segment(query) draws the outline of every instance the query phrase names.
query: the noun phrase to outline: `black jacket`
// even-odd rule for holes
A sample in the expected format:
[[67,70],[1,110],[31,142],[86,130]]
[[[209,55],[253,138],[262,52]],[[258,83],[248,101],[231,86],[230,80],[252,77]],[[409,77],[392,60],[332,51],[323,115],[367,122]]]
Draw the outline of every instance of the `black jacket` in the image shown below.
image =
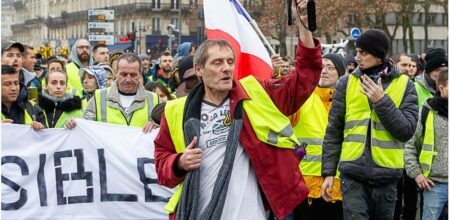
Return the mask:
[[60,101],[56,101],[52,100],[43,92],[44,93],[39,96],[39,103],[43,110],[45,111],[49,129],[50,128],[54,128],[58,120],[64,112],[69,112],[75,110],[82,109],[82,99],[77,96],[71,96]]
[[[346,92],[349,76],[347,75],[340,78],[337,85],[329,115],[329,121],[323,145],[322,176],[335,176],[338,164],[341,174],[341,178],[350,178],[362,181],[380,183],[394,181],[401,177],[403,169],[391,169],[378,166],[372,159],[370,141],[371,137],[369,131],[366,139],[366,143],[364,151],[361,157],[353,161],[339,162],[344,136],[344,131],[346,108]],[[412,81],[408,81],[404,96],[399,108],[396,108],[394,103],[387,94],[381,100],[376,103],[371,103],[371,108],[375,110],[382,124],[385,128],[393,137],[402,142],[408,141],[414,134],[416,127],[418,115],[418,105],[417,97],[414,85]],[[397,77],[401,74],[394,65],[388,64],[388,74],[381,76],[384,91],[388,87],[392,79]],[[358,77],[364,75],[358,67],[352,74]],[[355,93],[361,91],[351,91]]]
[[6,108],[6,106],[2,104],[2,113],[7,119],[12,119],[14,124],[25,124],[25,116],[24,111],[26,110],[31,117],[33,121],[37,121],[45,125],[46,120],[42,110],[39,106],[31,104],[28,100],[28,96],[26,87],[21,83],[19,94],[17,100],[12,105],[10,109]]

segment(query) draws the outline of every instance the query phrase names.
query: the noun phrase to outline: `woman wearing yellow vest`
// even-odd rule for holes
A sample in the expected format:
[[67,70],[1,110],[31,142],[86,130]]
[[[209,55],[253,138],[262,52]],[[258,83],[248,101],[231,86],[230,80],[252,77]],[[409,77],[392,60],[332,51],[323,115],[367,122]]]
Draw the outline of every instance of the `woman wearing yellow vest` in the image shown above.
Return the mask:
[[65,92],[67,85],[67,76],[65,72],[57,70],[50,72],[46,74],[45,79],[47,83],[44,88],[41,95],[39,97],[39,104],[43,109],[47,119],[47,128],[63,128],[66,121],[72,118],[80,118],[83,114],[81,102],[81,98]]
[[383,31],[375,29],[371,29],[364,32],[356,41],[356,59],[359,65],[354,72],[339,79],[334,95],[331,109],[329,115],[329,121],[323,144],[322,161],[322,174],[325,178],[322,188],[322,197],[326,200],[330,200],[335,176],[339,165],[344,219],[392,219],[394,212],[397,195],[397,183],[403,172],[403,155],[404,143],[413,136],[417,122],[418,109],[417,98],[413,83],[392,64],[387,61],[387,53],[389,49],[389,39]]
[[85,109],[89,100],[94,94],[97,89],[103,89],[107,87],[108,74],[104,67],[103,67],[95,65],[93,66],[89,66],[85,68],[80,68],[79,72],[83,85],[83,96],[82,103],[83,109]]
[[345,60],[340,54],[330,53],[322,57],[323,66],[320,79],[318,85],[307,101],[303,105],[297,113],[290,117],[291,123],[294,128],[294,131],[299,141],[307,143],[306,154],[299,166],[303,175],[309,191],[308,198],[299,205],[293,212],[293,219],[299,220],[322,219],[334,220],[342,219],[342,198],[340,192],[339,176],[336,175],[332,191],[331,201],[326,201],[321,198],[321,187],[324,180],[321,173],[322,144],[328,122],[328,114],[332,104],[333,96],[338,78],[346,73],[346,65]]
[[423,210],[422,219],[430,220],[434,220],[438,219],[445,205],[448,201],[448,89],[447,85],[448,79],[448,70],[444,70],[439,73],[437,81],[437,85],[440,95],[429,99],[423,104],[422,112],[419,117],[419,122],[415,133],[412,139],[407,142],[405,146],[405,168],[408,176],[414,179],[421,190],[423,190]]

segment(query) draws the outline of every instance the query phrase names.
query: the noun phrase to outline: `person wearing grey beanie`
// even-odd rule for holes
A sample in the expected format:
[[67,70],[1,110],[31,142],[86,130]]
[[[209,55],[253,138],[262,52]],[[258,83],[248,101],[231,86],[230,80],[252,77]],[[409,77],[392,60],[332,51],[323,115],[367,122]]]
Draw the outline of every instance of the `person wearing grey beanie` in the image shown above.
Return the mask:
[[346,63],[345,59],[341,55],[334,53],[329,53],[322,56],[323,59],[328,59],[332,62],[338,73],[339,77],[345,74],[346,72]]

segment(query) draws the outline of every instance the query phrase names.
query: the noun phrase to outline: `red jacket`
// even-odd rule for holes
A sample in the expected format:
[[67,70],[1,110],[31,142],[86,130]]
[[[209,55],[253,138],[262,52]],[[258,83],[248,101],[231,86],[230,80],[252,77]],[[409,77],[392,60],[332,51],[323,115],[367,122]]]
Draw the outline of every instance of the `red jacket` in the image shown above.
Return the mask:
[[[271,146],[259,141],[248,119],[244,113],[240,142],[248,156],[255,171],[265,202],[270,208],[278,219],[282,219],[307,197],[308,192],[298,166],[299,161],[292,150],[275,147]],[[293,115],[301,106],[305,102],[316,86],[319,80],[322,68],[321,49],[319,42],[315,40],[316,48],[305,48],[300,41],[296,54],[296,63],[295,70],[291,73],[279,79],[272,79],[261,81],[260,82],[275,104],[284,115]],[[176,166],[176,161],[181,154],[176,153],[175,147],[171,139],[165,116],[162,116],[160,130],[155,140],[155,163],[159,184],[172,188],[176,186],[183,181],[184,177],[179,178],[174,173],[173,166]],[[237,103],[242,100],[249,98],[245,91],[238,81],[234,81],[233,86],[230,92],[230,115],[234,115],[234,111]],[[171,214],[170,219],[175,219],[175,215]]]

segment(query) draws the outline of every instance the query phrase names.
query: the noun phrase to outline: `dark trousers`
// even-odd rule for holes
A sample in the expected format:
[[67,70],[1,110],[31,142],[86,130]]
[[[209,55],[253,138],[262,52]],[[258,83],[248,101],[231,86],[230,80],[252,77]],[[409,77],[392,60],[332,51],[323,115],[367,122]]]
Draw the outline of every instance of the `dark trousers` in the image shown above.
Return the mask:
[[324,201],[321,197],[316,199],[312,199],[311,204],[308,204],[308,199],[306,199],[298,206],[294,209],[293,216],[294,220],[343,220],[342,202],[338,201],[334,203]]
[[360,182],[352,179],[341,179],[341,191],[343,199],[343,212],[344,220],[363,220],[367,219],[374,220],[392,220],[394,214],[395,204],[397,196],[397,181],[380,184],[373,184],[364,182]]
[[403,177],[399,181],[397,185],[397,199],[394,216],[393,220],[400,220],[402,215],[402,219],[409,220],[415,220],[416,218],[418,195],[418,189],[415,180],[410,178],[404,173]]

